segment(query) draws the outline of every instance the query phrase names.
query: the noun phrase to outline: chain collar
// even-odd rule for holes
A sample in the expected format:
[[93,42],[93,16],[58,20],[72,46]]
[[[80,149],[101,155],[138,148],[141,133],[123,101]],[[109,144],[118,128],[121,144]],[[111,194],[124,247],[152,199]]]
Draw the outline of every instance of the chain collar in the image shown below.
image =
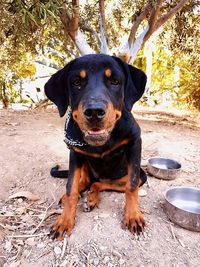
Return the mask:
[[69,149],[73,146],[78,146],[80,147],[88,145],[84,142],[81,142],[77,140],[73,140],[69,135],[67,130],[68,130],[70,120],[72,117],[72,110],[70,106],[69,105],[66,113],[66,121],[64,130],[64,134],[65,138],[64,141]]

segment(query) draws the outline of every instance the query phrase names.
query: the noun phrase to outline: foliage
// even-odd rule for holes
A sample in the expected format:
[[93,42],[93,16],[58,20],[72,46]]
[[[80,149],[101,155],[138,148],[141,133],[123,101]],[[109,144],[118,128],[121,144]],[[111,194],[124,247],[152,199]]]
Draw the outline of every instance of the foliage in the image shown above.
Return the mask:
[[[25,0],[0,0],[1,19],[0,24],[0,43],[1,47],[0,56],[0,97],[3,98],[6,89],[10,99],[14,94],[14,88],[17,80],[34,75],[35,71],[33,61],[36,56],[45,56],[54,64],[61,68],[67,61],[78,56],[79,52],[70,36],[66,34],[64,26],[60,18],[61,8],[65,5],[67,11],[72,18],[75,11],[72,5],[72,1],[56,0],[45,1]],[[184,7],[163,29],[156,44],[157,49],[154,53],[152,85],[151,92],[159,103],[164,91],[169,91],[172,98],[178,102],[187,101],[198,108],[200,94],[197,62],[198,58],[200,44],[199,43],[200,38],[194,38],[194,36],[199,36],[197,18],[199,14],[194,15],[194,6],[190,0]],[[156,7],[157,0],[141,0],[137,1],[125,0],[107,0],[105,9],[106,25],[109,49],[118,48],[129,35],[131,27],[137,19],[146,5],[150,3],[151,7]],[[96,0],[89,0],[87,1],[80,1],[80,17],[79,26],[81,31],[84,32],[87,42],[96,52],[100,52],[99,41],[101,41],[100,34],[99,12],[98,5]],[[160,12],[160,16],[164,15],[180,1],[175,0],[173,1],[165,1],[163,6]],[[179,65],[180,71],[180,82],[178,92],[174,85],[174,67]],[[135,62],[137,66],[145,70],[145,57],[141,49]],[[135,39],[142,29],[146,28],[147,22],[145,20],[140,23]]]

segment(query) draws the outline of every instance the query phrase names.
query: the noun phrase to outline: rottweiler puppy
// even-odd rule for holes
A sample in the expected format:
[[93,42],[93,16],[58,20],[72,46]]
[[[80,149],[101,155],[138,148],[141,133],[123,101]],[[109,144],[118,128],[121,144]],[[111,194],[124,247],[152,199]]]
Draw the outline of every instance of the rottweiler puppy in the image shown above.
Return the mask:
[[[123,224],[129,229],[131,233],[142,234],[145,224],[143,217],[138,205],[138,192],[139,188],[146,180],[146,175],[140,166],[141,162],[141,131],[131,112],[133,104],[140,99],[144,91],[146,83],[146,75],[140,70],[124,62],[119,58],[101,54],[93,54],[84,56],[76,59],[67,64],[64,68],[55,73],[45,85],[45,92],[48,98],[57,105],[59,113],[62,118],[67,111],[67,118],[65,128],[66,143],[70,149],[70,154],[68,178],[66,188],[66,192],[60,201],[64,206],[63,212],[58,218],[50,230],[53,239],[57,238],[62,241],[65,231],[69,236],[74,226],[78,197],[80,192],[88,188],[86,210],[88,211],[98,205],[100,200],[99,193],[105,190],[114,190],[120,192],[125,192],[125,207]],[[55,168],[51,173],[56,172]]]

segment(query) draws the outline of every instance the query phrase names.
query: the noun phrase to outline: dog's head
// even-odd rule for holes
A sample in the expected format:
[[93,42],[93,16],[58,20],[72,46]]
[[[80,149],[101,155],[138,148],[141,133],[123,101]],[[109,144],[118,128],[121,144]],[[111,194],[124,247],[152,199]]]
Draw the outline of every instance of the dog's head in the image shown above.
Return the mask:
[[87,55],[74,60],[69,63],[62,69],[55,73],[45,85],[45,92],[48,98],[56,104],[58,108],[60,116],[64,116],[69,104],[72,109],[72,115],[82,132],[85,140],[89,145],[96,146],[100,146],[106,143],[116,123],[120,119],[123,108],[131,111],[133,104],[138,101],[144,92],[146,81],[146,75],[140,70],[132,66],[127,64],[118,58],[100,54],[101,55]]

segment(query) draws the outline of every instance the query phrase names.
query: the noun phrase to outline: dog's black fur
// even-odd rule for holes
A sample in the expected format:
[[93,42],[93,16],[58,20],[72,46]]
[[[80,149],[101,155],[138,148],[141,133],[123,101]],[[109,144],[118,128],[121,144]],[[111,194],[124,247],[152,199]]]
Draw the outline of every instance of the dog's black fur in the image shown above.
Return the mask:
[[72,139],[78,141],[83,146],[70,145],[70,157],[69,176],[67,171],[59,171],[57,166],[51,170],[52,176],[61,177],[68,175],[67,190],[67,195],[70,196],[74,177],[75,170],[87,162],[89,169],[89,175],[90,183],[104,179],[119,179],[129,173],[130,192],[133,192],[138,185],[142,185],[146,180],[146,175],[140,167],[141,157],[141,137],[140,129],[131,112],[134,103],[140,99],[144,92],[146,81],[146,75],[140,70],[132,66],[127,64],[118,58],[101,54],[99,55],[89,55],[73,60],[62,69],[52,76],[45,86],[45,92],[48,98],[56,104],[58,108],[60,116],[64,116],[69,105],[71,106],[72,114],[69,120],[66,130]]

